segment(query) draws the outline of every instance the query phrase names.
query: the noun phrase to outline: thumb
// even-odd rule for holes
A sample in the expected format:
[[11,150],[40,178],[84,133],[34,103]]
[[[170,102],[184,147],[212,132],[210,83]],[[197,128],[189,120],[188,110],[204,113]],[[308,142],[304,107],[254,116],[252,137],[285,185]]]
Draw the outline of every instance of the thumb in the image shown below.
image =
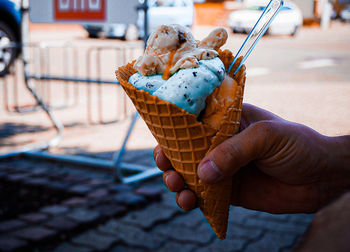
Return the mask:
[[257,159],[264,155],[264,150],[268,150],[269,146],[272,142],[272,132],[271,121],[260,121],[253,124],[238,134],[228,139],[219,145],[203,158],[198,167],[198,171],[197,172],[199,177],[203,182],[210,183],[217,183],[225,177],[234,175],[240,168]]

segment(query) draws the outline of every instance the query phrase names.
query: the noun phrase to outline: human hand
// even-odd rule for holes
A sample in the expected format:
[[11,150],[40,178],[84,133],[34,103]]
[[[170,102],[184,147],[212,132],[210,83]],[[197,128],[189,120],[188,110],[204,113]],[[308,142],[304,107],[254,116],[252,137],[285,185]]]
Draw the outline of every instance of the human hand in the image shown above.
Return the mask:
[[[222,143],[204,157],[198,168],[198,175],[201,180],[207,183],[218,183],[227,176],[232,176],[233,183],[231,204],[251,209],[273,213],[314,212],[336,195],[340,190],[331,190],[332,186],[329,180],[332,176],[334,182],[339,181],[340,177],[335,177],[336,171],[333,166],[339,166],[342,153],[347,153],[348,140],[342,143],[343,139],[324,136],[305,126],[287,121],[269,112],[248,104],[244,104],[241,121],[241,132]],[[158,145],[154,151],[156,163],[161,170],[165,171],[163,175],[164,182],[170,191],[177,192],[177,201],[179,206],[185,210],[189,210],[195,207],[195,196],[193,192],[185,188],[185,184],[181,176],[171,168],[170,163]]]

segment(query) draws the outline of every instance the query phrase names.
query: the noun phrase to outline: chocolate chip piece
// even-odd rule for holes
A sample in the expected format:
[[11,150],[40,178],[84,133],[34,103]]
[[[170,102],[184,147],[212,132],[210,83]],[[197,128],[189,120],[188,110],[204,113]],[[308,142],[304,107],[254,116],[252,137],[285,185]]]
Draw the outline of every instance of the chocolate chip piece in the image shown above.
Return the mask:
[[148,83],[146,83],[146,87],[151,89],[152,88],[154,87],[154,84]]
[[178,38],[179,44],[182,44],[186,42],[187,41],[185,37],[183,32],[179,32],[178,34]]
[[194,77],[197,77],[197,72],[192,72]]

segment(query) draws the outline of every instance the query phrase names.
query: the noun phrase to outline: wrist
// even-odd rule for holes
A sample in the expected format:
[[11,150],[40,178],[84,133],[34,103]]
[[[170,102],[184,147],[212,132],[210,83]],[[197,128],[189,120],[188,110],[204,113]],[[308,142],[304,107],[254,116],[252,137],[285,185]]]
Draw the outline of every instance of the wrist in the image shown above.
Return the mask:
[[339,196],[345,192],[350,190],[350,136],[340,136],[338,137],[327,137],[327,144],[326,142],[327,150],[327,160],[326,167],[323,179],[323,199],[321,203],[321,206],[326,204],[335,199]]

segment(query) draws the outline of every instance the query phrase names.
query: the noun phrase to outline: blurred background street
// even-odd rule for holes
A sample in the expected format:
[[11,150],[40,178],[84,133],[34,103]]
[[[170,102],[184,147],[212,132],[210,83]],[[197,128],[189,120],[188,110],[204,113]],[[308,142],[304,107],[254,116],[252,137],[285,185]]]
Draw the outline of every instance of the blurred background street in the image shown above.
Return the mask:
[[[145,181],[129,185],[115,183],[110,172],[96,168],[82,167],[51,161],[17,157],[0,159],[0,251],[226,251],[289,251],[309,225],[313,215],[274,215],[238,208],[231,208],[228,239],[223,242],[217,240],[198,210],[188,213],[179,210],[174,201],[174,195],[166,191],[159,176]],[[350,135],[350,23],[340,19],[340,10],[335,4],[328,25],[315,6],[312,17],[304,18],[304,25],[298,28],[295,34],[267,34],[260,41],[246,62],[247,76],[244,101],[268,110],[286,119],[306,125],[327,136]],[[49,149],[52,154],[74,154],[111,160],[120,149],[135,110],[119,86],[113,84],[79,83],[45,80],[33,81],[33,85],[46,103],[53,107],[62,107],[51,111],[64,126],[64,132],[59,145]],[[115,81],[115,70],[120,66],[137,58],[143,51],[143,41],[136,39],[124,40],[101,32],[94,35],[79,24],[47,24],[29,23],[29,42],[41,46],[29,48],[29,70],[31,74],[63,76]],[[8,153],[21,147],[47,140],[55,136],[56,132],[46,115],[39,109],[30,112],[18,113],[19,108],[31,108],[36,102],[25,87],[21,65],[17,62],[10,70],[8,75],[0,78],[0,153]],[[194,4],[194,22],[191,29],[196,39],[200,40],[210,33],[215,27],[222,26],[228,30],[229,38],[224,48],[237,52],[247,35],[234,30],[228,23],[232,11],[245,8],[242,1],[215,1]],[[129,140],[124,158],[124,162],[155,167],[152,152],[157,143],[141,119],[137,121]],[[122,52],[109,51],[116,48],[130,48]],[[32,203],[25,205],[25,198]]]

